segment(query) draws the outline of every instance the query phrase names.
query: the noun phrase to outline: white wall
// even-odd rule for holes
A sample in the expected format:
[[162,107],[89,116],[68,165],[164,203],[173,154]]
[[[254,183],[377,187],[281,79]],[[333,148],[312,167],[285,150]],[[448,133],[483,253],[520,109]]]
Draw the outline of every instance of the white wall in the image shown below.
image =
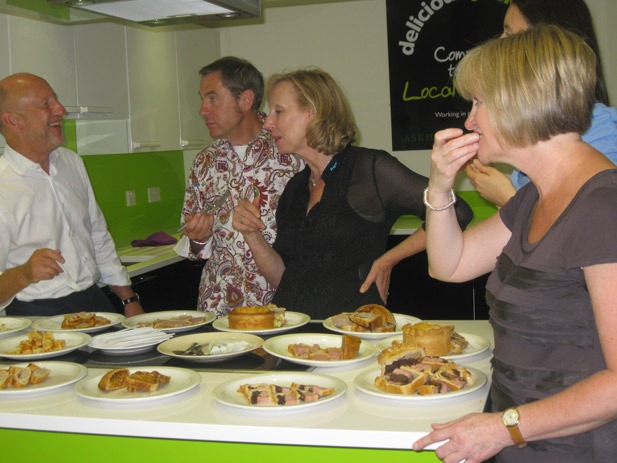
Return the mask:
[[[392,152],[389,97],[386,12],[386,0],[357,0],[349,2],[265,9],[265,24],[254,26],[238,26],[220,29],[221,39],[221,55],[236,55],[251,60],[266,76],[286,69],[316,64],[332,74],[347,92],[361,133],[361,144],[368,147],[379,148]],[[613,103],[617,102],[617,29],[614,24],[617,17],[617,0],[587,0],[595,19]],[[392,153],[410,168],[425,175],[429,173],[429,151],[399,151]],[[473,188],[466,179],[458,188],[467,190]]]

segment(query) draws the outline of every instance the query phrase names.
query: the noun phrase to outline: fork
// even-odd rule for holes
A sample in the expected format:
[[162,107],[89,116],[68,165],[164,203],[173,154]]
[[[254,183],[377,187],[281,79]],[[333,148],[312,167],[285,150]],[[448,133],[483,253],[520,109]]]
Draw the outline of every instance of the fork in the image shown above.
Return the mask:
[[[221,197],[206,207],[201,209],[200,213],[201,212],[208,214],[212,212],[216,209],[222,206],[226,201],[230,193],[228,189]],[[180,227],[177,231],[180,232],[186,227],[187,223],[186,223]]]

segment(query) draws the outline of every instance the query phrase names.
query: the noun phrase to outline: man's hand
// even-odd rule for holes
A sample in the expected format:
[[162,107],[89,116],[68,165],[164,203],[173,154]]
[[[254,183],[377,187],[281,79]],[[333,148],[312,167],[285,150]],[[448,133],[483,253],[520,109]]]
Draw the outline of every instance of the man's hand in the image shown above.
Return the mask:
[[35,284],[42,280],[50,280],[64,271],[61,266],[65,261],[59,250],[54,250],[47,248],[35,250],[26,263],[19,267],[26,285]]

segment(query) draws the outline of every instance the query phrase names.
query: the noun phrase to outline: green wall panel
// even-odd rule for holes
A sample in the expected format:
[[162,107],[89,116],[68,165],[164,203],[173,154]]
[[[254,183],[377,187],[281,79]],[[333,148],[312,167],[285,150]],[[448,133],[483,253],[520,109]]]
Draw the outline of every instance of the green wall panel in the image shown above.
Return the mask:
[[[185,186],[183,155],[182,151],[157,152],[82,156],[89,174],[97,200],[106,218],[110,232],[118,247],[127,246],[132,240],[145,238],[156,231],[175,232],[179,226]],[[147,188],[159,186],[161,201],[148,203]],[[126,193],[129,189],[136,192],[136,206],[126,206]]]

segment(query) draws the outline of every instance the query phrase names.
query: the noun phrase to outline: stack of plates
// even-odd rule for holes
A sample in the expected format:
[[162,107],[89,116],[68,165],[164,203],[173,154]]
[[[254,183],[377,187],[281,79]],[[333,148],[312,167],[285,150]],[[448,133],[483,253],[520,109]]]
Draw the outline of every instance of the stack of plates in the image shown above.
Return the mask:
[[171,338],[175,334],[148,327],[140,327],[142,328],[127,329],[113,333],[99,335],[91,340],[89,346],[93,348],[98,349],[108,354],[119,355],[133,354],[146,351],[154,346]]

